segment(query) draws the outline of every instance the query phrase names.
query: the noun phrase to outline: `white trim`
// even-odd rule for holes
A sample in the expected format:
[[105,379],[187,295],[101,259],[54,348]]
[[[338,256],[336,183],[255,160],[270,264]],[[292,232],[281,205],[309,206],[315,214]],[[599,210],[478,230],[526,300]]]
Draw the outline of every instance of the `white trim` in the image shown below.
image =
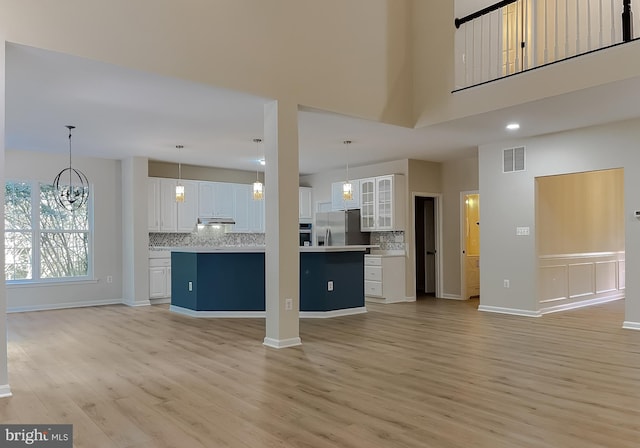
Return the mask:
[[123,304],[123,299],[109,299],[105,300],[85,301],[77,302],[73,302],[49,304],[35,305],[16,307],[7,307],[7,313],[14,313],[34,311],[39,311],[74,308],[97,306],[113,305],[118,304]]
[[461,295],[445,294],[447,293],[440,295],[440,298],[451,300],[465,300],[467,299],[463,299]]
[[170,297],[168,298],[150,298],[149,301],[151,305],[164,304],[171,303],[171,299]]
[[279,340],[273,338],[265,337],[264,340],[263,345],[269,347],[278,349],[283,348],[287,348],[301,345],[302,343],[300,337]]
[[359,307],[344,309],[325,311],[300,311],[299,316],[301,318],[328,318],[360,314],[367,313],[366,305],[362,307]]
[[365,296],[365,302],[369,302],[387,304],[399,303],[412,302],[416,302],[416,297],[393,298],[385,298],[377,297]]
[[640,330],[640,322],[624,321],[623,326],[624,329],[636,330]]
[[549,259],[568,258],[572,259],[581,258],[594,258],[608,256],[612,256],[616,255],[625,254],[625,251],[605,251],[601,252],[596,252],[576,253],[558,254],[544,255],[540,255],[538,258],[542,260]]
[[0,398],[2,398],[11,397],[12,395],[9,384],[5,384],[7,385],[0,385]]
[[540,317],[542,314],[538,311],[536,311],[499,307],[484,305],[479,305],[478,310],[484,312],[489,312],[494,313],[511,315],[527,317]]
[[96,284],[100,281],[97,279],[76,279],[68,278],[70,279],[35,280],[10,280],[6,282],[6,289],[15,289],[33,287],[73,286],[79,285]]
[[151,304],[150,300],[148,299],[143,299],[143,300],[132,302],[123,301],[120,303],[123,303],[128,306],[135,307],[146,306],[150,306]]
[[580,308],[601,304],[622,299],[624,299],[624,294],[620,293],[612,296],[603,297],[576,302],[544,308],[543,308],[538,311],[542,314],[546,314]]
[[198,311],[189,309],[182,307],[171,305],[169,309],[173,312],[196,318],[266,318],[266,311]]

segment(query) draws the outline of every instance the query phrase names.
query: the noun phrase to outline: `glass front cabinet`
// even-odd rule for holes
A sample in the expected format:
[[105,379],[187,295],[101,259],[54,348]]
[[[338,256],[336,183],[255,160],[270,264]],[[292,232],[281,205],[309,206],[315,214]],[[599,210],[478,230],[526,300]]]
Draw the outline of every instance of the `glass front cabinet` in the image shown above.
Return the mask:
[[405,218],[405,205],[406,199],[404,175],[397,174],[374,177],[360,180],[361,216],[361,230],[366,231],[381,231],[404,230]]

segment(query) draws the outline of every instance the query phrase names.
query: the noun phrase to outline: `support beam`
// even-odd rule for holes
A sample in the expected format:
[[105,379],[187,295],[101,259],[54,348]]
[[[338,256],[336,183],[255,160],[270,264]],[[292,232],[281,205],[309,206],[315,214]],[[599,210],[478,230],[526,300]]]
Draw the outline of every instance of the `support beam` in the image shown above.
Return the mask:
[[266,307],[266,331],[264,345],[275,348],[282,348],[300,345],[299,328],[299,270],[298,209],[299,205],[298,108],[296,103],[278,101],[274,101],[265,105],[264,112],[264,141],[266,165],[265,174],[266,246],[265,261]]

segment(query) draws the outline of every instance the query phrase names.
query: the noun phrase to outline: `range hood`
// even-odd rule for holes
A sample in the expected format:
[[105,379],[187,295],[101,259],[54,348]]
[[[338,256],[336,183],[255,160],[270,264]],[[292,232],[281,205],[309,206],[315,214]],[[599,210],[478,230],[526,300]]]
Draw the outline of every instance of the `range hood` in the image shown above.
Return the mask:
[[230,217],[199,217],[197,221],[198,226],[218,225],[227,224],[235,224],[235,220]]

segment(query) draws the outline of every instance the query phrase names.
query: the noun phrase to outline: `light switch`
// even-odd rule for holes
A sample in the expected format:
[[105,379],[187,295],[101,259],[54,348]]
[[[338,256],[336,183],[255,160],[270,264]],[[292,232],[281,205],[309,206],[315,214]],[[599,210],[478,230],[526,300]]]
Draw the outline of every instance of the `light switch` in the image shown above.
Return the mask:
[[529,236],[530,234],[530,228],[528,227],[517,227],[516,230],[516,235],[519,236]]

